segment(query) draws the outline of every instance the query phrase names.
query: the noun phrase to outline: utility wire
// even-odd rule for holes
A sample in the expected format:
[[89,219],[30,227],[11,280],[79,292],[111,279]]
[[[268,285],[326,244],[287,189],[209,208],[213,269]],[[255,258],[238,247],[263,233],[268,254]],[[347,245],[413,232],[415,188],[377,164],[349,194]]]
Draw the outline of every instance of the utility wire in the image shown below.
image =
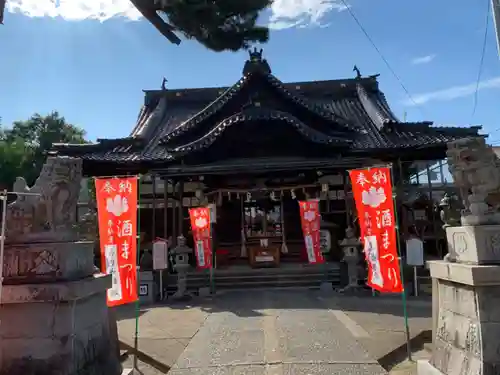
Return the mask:
[[486,50],[489,25],[490,20],[491,4],[491,0],[486,0],[487,4],[486,20],[485,24],[485,29],[483,41],[480,61],[477,78],[475,90],[474,95],[474,101],[471,119],[471,121],[474,117],[476,112],[478,101],[478,94],[480,82],[484,64],[484,59]]
[[417,105],[415,101],[409,91],[405,86],[401,79],[398,75],[394,70],[388,61],[377,46],[369,34],[360,21],[351,9],[351,7],[347,4],[346,0],[341,0],[344,6],[365,36],[372,46],[376,51],[379,55],[389,70],[396,79],[406,94],[413,105],[418,108],[421,113],[425,116],[421,107]]

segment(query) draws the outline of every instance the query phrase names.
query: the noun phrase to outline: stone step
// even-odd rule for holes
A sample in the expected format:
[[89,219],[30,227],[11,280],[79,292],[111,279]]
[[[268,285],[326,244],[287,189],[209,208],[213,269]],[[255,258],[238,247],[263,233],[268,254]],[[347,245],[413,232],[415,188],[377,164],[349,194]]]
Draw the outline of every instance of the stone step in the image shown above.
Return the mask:
[[[250,268],[249,266],[240,266],[225,268],[220,268],[213,271],[215,275],[222,276],[252,276],[265,274],[266,275],[272,274],[279,275],[298,275],[316,273],[324,273],[326,270],[331,271],[340,271],[340,266],[336,263],[328,263],[324,265],[297,264],[277,267]],[[195,270],[188,273],[189,276],[198,275],[209,274],[209,270]]]
[[[273,288],[318,288],[323,282],[328,281],[335,287],[340,286],[340,269],[335,265],[329,265],[328,272],[320,267],[296,267],[290,269],[282,268],[251,269],[237,270],[217,270],[214,275],[215,285],[217,290],[221,290]],[[187,289],[193,292],[201,288],[210,286],[210,280],[209,273],[205,272],[189,273],[187,283]],[[176,275],[168,275],[167,290],[169,294],[175,292],[176,288]]]

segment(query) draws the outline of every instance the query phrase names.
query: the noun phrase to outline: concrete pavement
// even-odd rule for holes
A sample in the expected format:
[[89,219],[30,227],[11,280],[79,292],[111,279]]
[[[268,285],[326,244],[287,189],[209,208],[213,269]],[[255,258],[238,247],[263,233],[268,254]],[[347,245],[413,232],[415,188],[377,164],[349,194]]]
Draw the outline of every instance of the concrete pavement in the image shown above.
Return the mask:
[[383,369],[352,336],[342,323],[320,305],[315,297],[309,294],[283,291],[254,291],[246,293],[231,293],[216,298],[217,310],[212,312],[170,371],[170,375],[216,375],[242,374],[263,375],[308,374],[329,375],[334,373],[379,374],[386,373]]
[[[355,322],[356,326],[365,334],[354,334],[358,340],[378,361],[382,366],[392,374],[403,375],[416,374],[416,363],[407,361],[407,353],[405,327],[401,298],[385,297],[367,297],[363,298],[349,297],[321,297],[321,298],[333,312],[344,315],[351,322]],[[430,299],[409,298],[407,309],[410,334],[410,341],[413,360],[430,358],[430,351],[432,339],[432,307]]]
[[[166,372],[172,366],[205,321],[210,313],[199,306],[193,307],[183,305],[174,307],[166,306],[158,306],[141,309],[139,321],[139,332],[138,347],[142,358],[141,365],[146,368],[152,368],[146,375],[155,374],[154,369],[158,374]],[[135,306],[125,306],[117,311],[119,337],[122,349],[127,349],[128,353],[133,353],[135,326]],[[131,367],[129,362],[126,367]]]
[[[146,375],[164,374],[171,366],[170,375],[241,374],[327,374],[352,372],[358,374],[381,374],[386,372],[376,361],[394,351],[398,352],[398,346],[405,343],[401,304],[396,300],[388,302],[380,298],[353,298],[338,296],[321,296],[311,291],[254,291],[229,293],[218,296],[211,300],[193,300],[192,305],[180,304],[152,308],[142,311],[139,321],[139,350],[143,356],[139,368]],[[430,304],[410,308],[410,326],[414,336],[430,328]],[[132,348],[135,324],[132,311],[123,310],[118,321],[120,340]]]

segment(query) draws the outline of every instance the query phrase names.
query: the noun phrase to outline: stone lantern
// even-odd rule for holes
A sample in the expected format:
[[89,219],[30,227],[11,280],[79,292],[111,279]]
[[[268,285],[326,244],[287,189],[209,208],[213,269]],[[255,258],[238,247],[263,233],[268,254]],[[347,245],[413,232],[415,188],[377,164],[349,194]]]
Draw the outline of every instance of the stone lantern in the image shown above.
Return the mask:
[[359,277],[358,266],[360,259],[360,253],[361,243],[359,239],[355,237],[353,228],[348,227],[345,232],[346,236],[339,244],[342,250],[344,255],[343,259],[346,263],[348,268],[348,285],[341,290],[344,291],[354,288],[358,288],[359,284],[358,283]]
[[171,250],[171,253],[174,258],[175,263],[174,268],[177,273],[177,290],[172,297],[175,299],[180,299],[187,296],[187,273],[190,268],[189,259],[189,254],[191,254],[193,250],[186,245],[186,241],[185,237],[181,235],[182,236],[177,237],[177,246]]

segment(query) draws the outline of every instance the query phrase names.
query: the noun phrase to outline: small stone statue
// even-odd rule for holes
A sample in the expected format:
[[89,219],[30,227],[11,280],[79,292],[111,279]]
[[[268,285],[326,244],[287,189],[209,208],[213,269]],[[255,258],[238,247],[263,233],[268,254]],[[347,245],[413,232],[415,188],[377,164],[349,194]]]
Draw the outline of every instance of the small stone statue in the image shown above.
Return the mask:
[[186,241],[185,237],[181,235],[182,236],[177,237],[177,246],[171,250],[171,254],[174,256],[175,262],[174,268],[177,273],[177,290],[172,297],[175,299],[181,299],[188,296],[187,289],[187,273],[190,268],[189,261],[189,254],[194,251],[186,245]]
[[359,287],[358,278],[359,273],[358,271],[358,267],[360,255],[359,251],[361,246],[361,242],[355,235],[353,228],[348,227],[345,232],[346,236],[339,244],[343,251],[344,255],[343,260],[347,263],[348,269],[348,277],[349,281],[347,286],[340,291],[344,292],[351,289],[355,289]]
[[439,204],[440,213],[440,217],[443,223],[444,223],[443,228],[444,229],[451,226],[460,226],[460,209],[458,206],[458,201],[455,197],[451,196],[446,192]]

